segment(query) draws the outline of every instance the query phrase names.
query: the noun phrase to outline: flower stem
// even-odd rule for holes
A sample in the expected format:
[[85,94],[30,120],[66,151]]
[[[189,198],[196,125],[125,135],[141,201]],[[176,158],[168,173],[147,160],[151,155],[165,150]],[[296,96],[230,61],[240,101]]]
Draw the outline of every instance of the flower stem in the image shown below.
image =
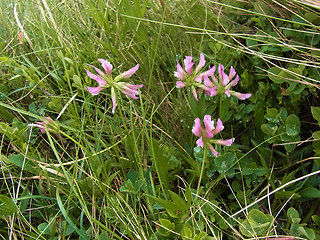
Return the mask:
[[219,99],[220,100],[219,107],[219,119],[221,119],[222,111],[222,94],[220,94]]
[[200,175],[197,188],[197,195],[199,194],[201,182],[203,174],[204,169],[204,165],[206,161],[207,163],[207,156],[208,148],[206,142],[204,145],[204,150],[202,164],[201,168]]

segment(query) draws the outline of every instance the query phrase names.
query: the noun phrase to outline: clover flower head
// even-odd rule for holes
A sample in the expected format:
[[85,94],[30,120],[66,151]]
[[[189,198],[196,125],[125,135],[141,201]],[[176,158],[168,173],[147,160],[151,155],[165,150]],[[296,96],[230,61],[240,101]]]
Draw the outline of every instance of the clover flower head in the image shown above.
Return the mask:
[[174,72],[174,76],[179,79],[176,83],[176,87],[179,88],[185,87],[187,86],[191,86],[192,92],[196,100],[198,100],[197,95],[196,88],[194,87],[198,87],[206,91],[207,87],[202,84],[202,79],[204,76],[208,76],[213,74],[215,70],[215,67],[208,70],[209,71],[201,72],[201,71],[205,64],[205,56],[201,52],[199,62],[196,68],[194,70],[193,67],[195,64],[192,60],[192,56],[186,56],[184,60],[184,69],[177,61],[177,70],[178,71]]
[[45,120],[41,122],[37,122],[34,124],[28,124],[39,128],[42,133],[45,133],[46,131],[46,129],[51,132],[59,132],[59,127],[54,120],[51,120],[53,119],[49,117],[45,117]]
[[97,75],[91,72],[86,69],[85,70],[88,76],[92,79],[96,81],[100,85],[97,87],[88,87],[84,88],[92,95],[98,95],[103,89],[107,88],[111,88],[111,98],[113,106],[112,109],[113,114],[117,105],[117,98],[115,89],[118,89],[129,97],[134,99],[138,99],[139,92],[138,89],[143,87],[143,84],[137,85],[125,82],[120,82],[121,80],[130,78],[139,68],[139,64],[114,78],[112,76],[111,72],[113,68],[112,64],[108,61],[104,59],[98,59],[102,66],[104,70],[104,72],[98,68],[92,65],[87,64],[96,70]]
[[224,67],[221,63],[220,65],[219,63],[218,70],[219,79],[215,78],[214,74],[210,75],[212,82],[209,78],[209,76],[204,76],[204,85],[210,89],[209,91],[205,91],[207,95],[214,96],[218,94],[225,94],[229,97],[232,95],[236,97],[241,100],[249,99],[247,98],[251,97],[251,94],[240,93],[232,90],[230,89],[235,86],[236,86],[239,80],[239,75],[235,73],[237,72],[235,70],[231,65],[230,69],[229,74],[228,76],[224,71]]
[[229,146],[233,143],[235,139],[233,138],[226,140],[218,139],[220,140],[212,139],[216,134],[217,134],[223,130],[224,128],[222,121],[218,118],[216,126],[214,126],[214,121],[212,120],[210,115],[205,115],[203,121],[204,129],[201,124],[201,120],[198,118],[195,119],[195,123],[192,130],[193,134],[199,138],[196,142],[197,146],[203,148],[205,144],[208,144],[209,148],[214,155],[217,156],[218,154],[215,150],[212,145],[212,143],[216,144]]

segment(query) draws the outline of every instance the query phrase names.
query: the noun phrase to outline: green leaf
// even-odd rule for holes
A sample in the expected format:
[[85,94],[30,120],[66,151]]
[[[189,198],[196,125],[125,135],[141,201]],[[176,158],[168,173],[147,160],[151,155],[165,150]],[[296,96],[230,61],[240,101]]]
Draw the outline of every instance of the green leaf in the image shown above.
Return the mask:
[[277,84],[282,84],[280,83],[286,82],[284,81],[286,80],[281,77],[279,77],[279,73],[280,74],[282,70],[277,67],[273,67],[268,70],[268,76],[273,82]]
[[320,107],[311,107],[311,111],[313,118],[317,120],[320,126]]
[[169,184],[169,175],[168,171],[169,163],[169,159],[168,157],[164,155],[164,151],[160,148],[159,143],[154,139],[152,139],[152,149],[150,149],[150,154],[152,157],[157,171],[158,177],[159,177],[161,182],[163,183],[166,188],[168,188]]
[[219,173],[225,173],[229,170],[232,165],[235,158],[234,154],[230,153],[226,153],[226,154],[218,156],[218,157],[214,159],[214,162],[216,166]]
[[247,217],[249,222],[251,225],[251,226],[255,227],[265,223],[269,220],[268,219],[266,215],[264,213],[257,209],[252,209],[249,213]]
[[175,224],[166,219],[159,219],[159,225],[160,225],[157,231],[160,235],[165,236],[169,236],[171,233],[170,229],[171,230],[173,231],[175,228]]
[[316,198],[320,198],[320,190],[312,186],[309,186],[299,191],[299,193],[301,196],[302,197],[310,199]]
[[57,203],[62,214],[66,220],[69,225],[75,230],[82,240],[83,239],[91,239],[86,236],[85,232],[82,231],[82,228],[81,230],[77,228],[77,227],[73,222],[69,216],[70,214],[71,213],[67,212],[61,200],[59,190],[57,187],[56,192],[56,197]]
[[292,223],[294,223],[298,224],[301,220],[301,219],[298,212],[295,208],[291,207],[290,207],[287,212],[287,215],[289,219]]
[[263,124],[261,125],[261,129],[265,134],[273,136],[273,134],[274,136],[278,128],[278,126],[271,123],[266,123],[268,124]]
[[13,200],[10,198],[6,196],[2,195],[0,195],[0,215],[11,215],[17,212],[18,209],[17,208]]
[[294,114],[292,114],[288,116],[285,122],[286,128],[286,132],[288,136],[295,136],[299,134],[300,132],[300,121],[298,117]]
[[169,190],[169,193],[174,204],[177,206],[178,210],[184,211],[188,211],[188,207],[186,202],[177,194]]
[[152,196],[152,195],[147,194],[145,195],[152,199],[161,206],[167,209],[167,210],[171,210],[173,212],[177,210],[178,210],[173,202],[169,200],[166,200]]
[[254,235],[261,236],[265,235],[265,233],[269,230],[271,226],[273,221],[273,217],[271,215],[267,214],[267,215],[257,209],[252,209],[248,214],[247,219],[243,221],[242,225],[240,225],[240,231],[245,235],[249,237]]
[[50,235],[50,233],[49,224],[46,222],[42,222],[44,223],[39,224],[37,228],[38,228],[38,229],[41,233],[46,235]]
[[182,238],[183,240],[187,239],[191,239],[193,234],[191,228],[185,224],[183,227],[182,232],[181,231]]
[[318,215],[314,215],[311,217],[315,224],[319,227],[320,227],[320,216]]
[[[11,162],[12,163],[20,168],[21,168],[23,164],[24,158],[22,155],[16,154],[14,154],[9,156],[9,159]],[[27,159],[25,159],[24,170],[29,172],[32,173],[36,174],[39,172],[35,169],[36,167],[32,162]]]

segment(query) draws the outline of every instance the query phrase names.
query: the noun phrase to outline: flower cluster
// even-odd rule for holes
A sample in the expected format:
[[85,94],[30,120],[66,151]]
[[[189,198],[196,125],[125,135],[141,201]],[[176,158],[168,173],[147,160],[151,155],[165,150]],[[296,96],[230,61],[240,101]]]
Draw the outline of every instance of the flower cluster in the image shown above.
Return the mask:
[[[224,66],[219,63],[218,70],[219,75],[218,80],[214,75],[216,68],[215,66],[206,71],[202,71],[205,65],[205,56],[201,53],[198,65],[194,68],[195,63],[192,61],[192,56],[187,56],[184,61],[184,68],[177,62],[177,70],[173,75],[179,79],[176,83],[177,88],[187,87],[187,86],[191,87],[194,98],[198,100],[196,88],[197,87],[207,95],[212,96],[225,94],[229,97],[232,95],[242,100],[249,98],[252,94],[245,94],[234,91],[230,89],[238,84],[239,78],[235,70],[232,66],[228,76],[224,71]],[[130,78],[139,68],[139,64],[125,72],[113,78],[111,74],[113,67],[111,63],[104,59],[98,59],[104,70],[104,72],[98,68],[92,65],[88,65],[96,70],[96,74],[84,69],[89,77],[97,82],[99,86],[95,87],[91,87],[87,86],[86,89],[91,95],[98,95],[104,88],[111,88],[112,109],[112,113],[114,113],[117,103],[117,97],[116,90],[118,90],[125,94],[129,97],[134,99],[138,99],[139,93],[139,89],[143,87],[143,84],[135,85],[121,80]],[[196,117],[192,132],[199,138],[196,142],[197,146],[200,147],[208,146],[212,153],[217,156],[217,152],[211,144],[217,144],[229,146],[236,140],[233,138],[227,140],[217,139],[213,139],[215,135],[221,132],[224,128],[222,121],[218,118],[216,126],[210,115],[204,115],[203,126],[200,119]],[[37,122],[31,125],[39,127],[41,132],[50,131],[59,131],[59,127],[50,117],[46,117],[44,122]]]
[[111,88],[111,97],[113,105],[112,110],[113,114],[117,105],[116,89],[120,90],[121,92],[125,94],[129,97],[134,99],[138,99],[139,91],[138,89],[143,87],[143,84],[137,85],[132,84],[125,82],[121,82],[121,80],[129,78],[138,70],[139,64],[114,78],[112,78],[111,71],[113,67],[107,60],[102,59],[98,59],[105,71],[105,73],[98,68],[94,66],[90,65],[98,73],[97,75],[85,69],[88,76],[92,79],[96,81],[100,85],[97,87],[86,87],[86,90],[93,95],[97,95],[105,88]]
[[201,124],[201,120],[198,118],[195,119],[195,124],[193,127],[192,132],[199,138],[196,142],[197,146],[203,148],[205,144],[208,144],[209,148],[216,157],[218,153],[215,150],[212,145],[213,144],[217,144],[229,146],[233,143],[235,139],[233,138],[226,140],[218,139],[220,140],[212,139],[216,134],[217,134],[223,130],[224,128],[222,121],[218,118],[216,126],[214,126],[214,121],[211,120],[211,116],[209,115],[205,115],[203,121],[204,125],[204,129]]
[[[178,62],[177,65],[177,70],[173,75],[179,79],[179,81],[176,81],[176,87],[179,88],[190,86],[192,90],[193,95],[197,101],[198,100],[197,96],[196,87],[200,88],[201,92],[203,90],[206,95],[212,96],[225,94],[229,97],[232,95],[236,97],[241,100],[245,100],[251,96],[251,94],[245,94],[233,91],[229,88],[236,86],[239,80],[239,77],[236,73],[235,69],[231,65],[229,76],[224,71],[224,66],[220,63],[218,67],[219,81],[214,75],[216,68],[215,66],[204,72],[199,71],[205,66],[205,59],[203,54],[201,52],[199,63],[195,70],[192,69],[194,64],[191,56],[187,56],[184,61],[184,65],[185,69],[184,70]],[[235,77],[234,81],[232,79]],[[210,77],[212,80],[211,82]]]
[[45,133],[47,129],[50,132],[58,133],[59,131],[59,127],[55,121],[51,118],[49,117],[45,117],[45,120],[41,122],[37,122],[34,124],[29,124],[31,127],[31,125],[39,128],[42,133]]
[[199,62],[195,70],[193,70],[193,68],[194,62],[192,62],[192,58],[191,56],[187,56],[184,61],[184,68],[185,66],[184,70],[181,65],[177,61],[177,70],[178,71],[174,72],[174,76],[178,78],[180,80],[175,82],[178,89],[183,87],[190,86],[192,90],[193,96],[194,96],[196,100],[198,100],[197,95],[197,93],[195,87],[198,87],[206,91],[210,91],[210,89],[202,83],[202,78],[205,76],[210,76],[214,73],[215,69],[215,67],[212,68],[207,71],[203,72],[201,72],[201,71],[205,64],[205,58],[203,54],[201,52]]
[[[239,80],[239,75],[237,75],[235,70],[231,65],[229,75],[227,75],[224,71],[224,66],[221,64],[219,64],[218,69],[219,76],[219,80],[215,78],[213,74],[209,76],[204,76],[204,84],[211,90],[205,93],[211,96],[214,96],[218,94],[225,94],[229,97],[232,95],[236,97],[241,100],[244,100],[252,96],[250,95],[252,94],[246,94],[237,92],[230,90],[230,88],[236,86]],[[210,81],[209,77],[211,77],[212,81]],[[235,79],[234,78],[233,80],[234,76],[236,76]]]

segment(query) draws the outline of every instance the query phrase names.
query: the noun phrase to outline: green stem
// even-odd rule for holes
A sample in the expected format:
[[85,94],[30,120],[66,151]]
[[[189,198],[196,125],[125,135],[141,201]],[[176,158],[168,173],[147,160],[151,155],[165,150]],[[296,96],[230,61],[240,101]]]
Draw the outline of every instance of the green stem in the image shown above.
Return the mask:
[[207,156],[208,148],[206,143],[205,142],[204,149],[202,164],[200,174],[200,175],[197,188],[197,195],[199,194],[201,182],[203,174],[204,169],[204,165],[207,160]]
[[219,97],[220,102],[219,105],[219,118],[221,121],[222,109],[222,94],[220,94]]

